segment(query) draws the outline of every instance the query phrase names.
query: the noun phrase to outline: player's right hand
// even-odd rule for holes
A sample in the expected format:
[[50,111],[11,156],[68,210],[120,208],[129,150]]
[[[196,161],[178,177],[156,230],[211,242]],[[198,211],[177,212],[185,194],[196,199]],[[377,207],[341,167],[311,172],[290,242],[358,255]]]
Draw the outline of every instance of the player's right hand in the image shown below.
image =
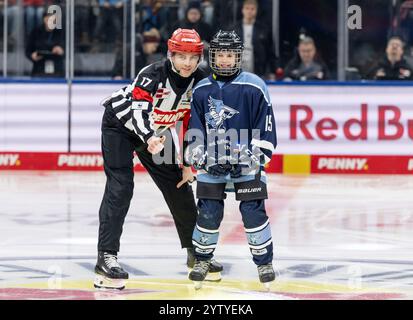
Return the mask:
[[153,155],[157,154],[162,151],[164,147],[165,137],[166,136],[158,137],[152,136],[147,142],[148,146],[147,150]]

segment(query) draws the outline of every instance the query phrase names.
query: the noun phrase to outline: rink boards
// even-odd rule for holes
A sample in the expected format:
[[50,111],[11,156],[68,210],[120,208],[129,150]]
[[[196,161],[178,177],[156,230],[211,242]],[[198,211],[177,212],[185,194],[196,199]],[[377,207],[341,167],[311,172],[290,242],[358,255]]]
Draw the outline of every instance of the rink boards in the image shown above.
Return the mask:
[[[312,156],[306,155],[275,155],[265,170],[269,173],[300,174],[311,174],[315,173],[324,174],[413,174],[413,157],[405,156],[370,156],[316,155]],[[98,171],[103,170],[103,158],[101,154],[97,152],[91,153],[57,153],[45,152],[41,153],[25,152],[0,152],[0,170],[46,170],[69,171]],[[145,171],[138,158],[135,156],[134,161],[135,167],[135,171]]]
[[[269,85],[269,91],[274,109],[276,121],[278,143],[276,154],[267,172],[284,173],[341,173],[364,174],[409,174],[413,172],[413,151],[412,147],[413,135],[413,92],[411,87],[395,83],[383,86],[377,83],[365,85],[332,84],[324,85],[291,85],[285,84]],[[72,99],[69,107],[69,92],[66,83],[36,83],[27,82],[0,83],[0,159],[0,170],[102,170],[102,158],[100,154],[100,128],[103,109],[99,102],[126,84],[120,83],[75,82],[72,88]],[[135,170],[139,171],[143,168],[136,162]]]

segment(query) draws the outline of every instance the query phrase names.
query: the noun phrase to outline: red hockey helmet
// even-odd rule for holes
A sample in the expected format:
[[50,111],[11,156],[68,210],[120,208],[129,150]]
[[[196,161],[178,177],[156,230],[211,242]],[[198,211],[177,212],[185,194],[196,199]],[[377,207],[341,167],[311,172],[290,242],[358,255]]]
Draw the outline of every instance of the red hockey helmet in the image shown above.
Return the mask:
[[171,53],[179,52],[190,53],[194,53],[198,54],[202,56],[203,52],[204,46],[198,33],[194,30],[187,29],[183,29],[179,28],[179,29],[175,30],[171,37],[168,41],[168,51]]

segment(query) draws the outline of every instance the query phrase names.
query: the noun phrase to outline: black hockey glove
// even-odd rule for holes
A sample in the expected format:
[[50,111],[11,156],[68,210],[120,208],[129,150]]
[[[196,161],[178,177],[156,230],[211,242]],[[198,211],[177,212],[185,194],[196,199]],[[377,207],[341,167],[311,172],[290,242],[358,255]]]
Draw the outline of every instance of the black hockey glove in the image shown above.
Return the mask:
[[204,152],[204,146],[199,146],[190,151],[190,155],[186,158],[188,158],[187,162],[193,165],[196,170],[205,170],[209,174],[216,177],[229,175],[232,167],[230,164],[225,164],[216,163],[216,159],[213,157],[209,157],[208,152]]
[[245,172],[250,171],[248,165],[244,165],[236,164],[237,165],[233,165],[230,172],[231,178],[235,178],[233,179],[240,178],[243,174],[241,173]]
[[208,173],[209,174],[216,177],[225,176],[226,176],[229,174],[230,174],[232,167],[230,164],[213,164],[215,165],[207,166],[206,165],[205,169]]

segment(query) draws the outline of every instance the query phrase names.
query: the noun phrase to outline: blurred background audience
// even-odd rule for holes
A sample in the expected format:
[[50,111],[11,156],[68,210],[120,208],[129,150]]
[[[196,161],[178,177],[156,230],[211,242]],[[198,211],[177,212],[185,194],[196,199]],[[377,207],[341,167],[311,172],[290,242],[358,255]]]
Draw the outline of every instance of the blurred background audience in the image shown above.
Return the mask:
[[[339,2],[320,0],[171,0],[74,0],[75,10],[74,23],[75,77],[100,77],[118,79],[129,79],[134,73],[131,69],[131,51],[133,51],[136,72],[141,66],[166,56],[167,40],[176,28],[195,29],[202,37],[206,50],[214,33],[221,29],[234,29],[243,38],[245,49],[242,64],[244,70],[255,73],[266,80],[285,81],[364,80],[411,80],[413,60],[413,0],[349,0],[349,5],[361,6],[362,14],[362,29],[347,29],[347,46],[339,47],[346,35],[339,34],[338,22]],[[66,0],[7,0],[0,0],[0,57],[2,61],[7,53],[7,73],[13,76],[58,76],[64,74],[65,46]],[[43,18],[53,4],[62,8],[63,30],[47,30]],[[345,55],[345,64],[337,59],[339,50]],[[131,48],[133,28],[135,46]],[[50,72],[52,64],[45,61],[53,61],[54,72]],[[134,27],[130,26],[133,16],[135,22]],[[345,78],[339,76],[340,72],[345,74]]]

